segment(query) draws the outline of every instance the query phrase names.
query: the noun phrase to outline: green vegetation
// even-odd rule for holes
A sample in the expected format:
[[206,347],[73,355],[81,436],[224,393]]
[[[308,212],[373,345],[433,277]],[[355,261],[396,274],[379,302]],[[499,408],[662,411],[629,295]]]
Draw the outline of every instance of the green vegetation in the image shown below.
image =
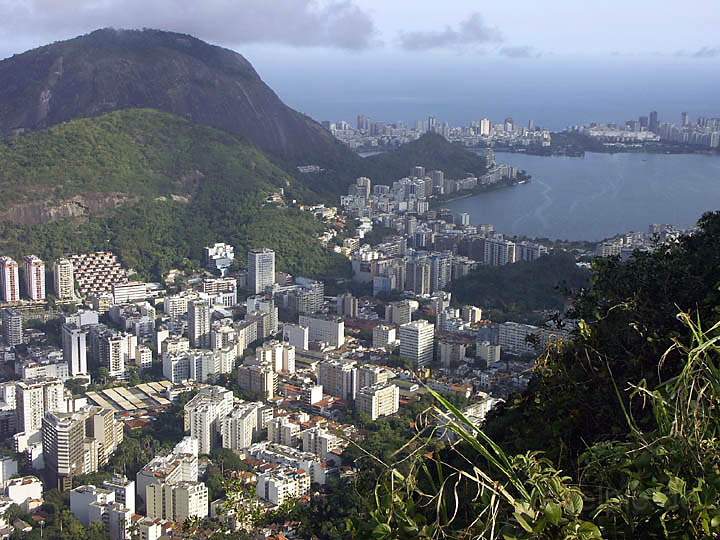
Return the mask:
[[416,439],[414,454],[395,453],[391,462],[383,461],[381,477],[365,498],[373,497],[373,508],[352,526],[376,538],[518,538],[565,539],[618,538],[715,538],[720,532],[720,470],[718,466],[720,422],[720,290],[717,276],[720,254],[711,247],[720,244],[720,213],[704,215],[697,233],[654,253],[639,253],[627,263],[614,259],[597,260],[590,289],[581,292],[574,305],[582,324],[574,341],[554,346],[541,358],[536,375],[528,390],[491,415],[483,431],[477,431],[458,409],[440,395],[430,415],[450,428],[458,443],[438,450],[433,432]]
[[576,266],[574,257],[566,253],[559,252],[546,255],[532,262],[521,262],[500,267],[483,266],[466,276],[452,283],[451,289],[454,299],[460,303],[476,304],[487,310],[495,321],[511,320],[532,322],[543,316],[532,313],[546,311],[564,311],[572,292],[588,286],[590,273],[586,270]]
[[41,131],[14,138],[0,145],[0,198],[11,201],[36,200],[44,194],[53,200],[94,192],[118,192],[140,198],[171,194],[191,194],[203,183],[231,180],[235,189],[246,192],[286,185],[291,179],[257,150],[237,137],[216,129],[194,124],[182,118],[150,109],[131,109],[110,113],[99,117],[78,119]]
[[[256,150],[235,137],[213,129],[195,125],[174,116],[150,110],[126,110],[91,119],[79,120],[17,139],[12,143],[16,150],[6,146],[9,173],[0,173],[0,188],[7,195],[11,189],[21,198],[39,190],[53,200],[94,190],[143,195],[142,199],[92,217],[85,222],[69,219],[28,226],[0,223],[0,251],[18,257],[31,251],[50,261],[63,254],[110,248],[143,277],[157,279],[170,268],[185,267],[201,260],[203,246],[222,240],[233,244],[240,254],[253,247],[266,246],[278,251],[278,268],[293,273],[311,275],[347,275],[349,266],[343,258],[329,253],[316,239],[324,228],[313,216],[296,209],[265,206],[265,194],[289,183],[293,180]],[[189,195],[189,203],[162,196],[170,193]],[[98,156],[92,153],[95,140],[100,140]],[[45,157],[36,162],[31,157],[36,153]],[[113,167],[113,159],[117,159],[118,167]]]
[[395,150],[364,158],[362,163],[367,172],[362,176],[368,176],[376,183],[383,183],[388,184],[403,177],[410,175],[414,166],[423,166],[428,172],[432,170],[440,170],[444,172],[446,178],[463,178],[468,175],[480,176],[486,172],[487,167],[484,158],[456,143],[451,143],[439,134],[428,133],[416,140],[401,146]]

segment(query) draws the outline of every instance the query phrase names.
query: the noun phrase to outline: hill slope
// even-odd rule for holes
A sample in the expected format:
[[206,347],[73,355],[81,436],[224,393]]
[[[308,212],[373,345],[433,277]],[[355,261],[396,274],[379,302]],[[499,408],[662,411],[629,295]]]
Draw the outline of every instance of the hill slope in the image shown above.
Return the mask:
[[235,52],[209,44],[187,35],[155,30],[125,30],[103,29],[70,40],[54,43],[0,61],[0,134],[7,134],[19,129],[39,129],[79,117],[95,116],[118,109],[135,108],[153,108],[168,112],[245,137],[259,148],[291,163],[311,163],[350,155],[349,151],[341,145],[318,123],[286,106],[261,79],[248,61]]
[[0,216],[0,253],[17,256],[33,252],[49,260],[62,254],[110,247],[140,273],[157,278],[171,267],[201,260],[203,246],[221,240],[233,243],[241,254],[249,247],[267,246],[278,250],[280,267],[294,273],[323,274],[342,262],[325,251],[316,239],[323,227],[310,215],[296,210],[266,206],[263,201],[269,192],[293,186],[293,179],[258,151],[235,136],[213,128],[201,126],[170,114],[144,109],[131,109],[79,120],[20,136],[0,146],[0,197],[8,203]]
[[225,179],[232,182],[237,190],[251,192],[289,185],[290,177],[266,158],[263,154],[234,136],[216,129],[197,125],[176,116],[151,110],[135,109],[111,113],[97,118],[75,120],[46,130],[31,133],[0,144],[0,197],[7,202],[0,218],[28,224],[59,217],[68,217],[89,213],[139,198],[173,194],[191,197],[205,183]]
[[411,173],[412,166],[423,166],[427,171],[434,170],[442,170],[447,178],[463,178],[469,174],[478,176],[486,172],[486,164],[484,158],[458,144],[447,141],[443,136],[433,133],[427,133],[416,140],[403,145],[392,151],[368,157],[363,160],[363,167],[370,171],[371,178],[378,183],[390,183]]

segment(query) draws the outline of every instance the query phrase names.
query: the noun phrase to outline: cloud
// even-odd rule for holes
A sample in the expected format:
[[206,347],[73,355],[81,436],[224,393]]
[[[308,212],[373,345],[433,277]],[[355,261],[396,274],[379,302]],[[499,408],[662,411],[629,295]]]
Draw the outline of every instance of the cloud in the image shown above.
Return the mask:
[[499,49],[499,54],[506,57],[511,58],[537,58],[541,56],[541,53],[537,51],[531,46],[507,46]]
[[455,28],[447,26],[441,31],[430,31],[401,33],[399,39],[401,47],[407,50],[427,50],[432,49],[502,42],[503,38],[501,32],[495,27],[488,26],[479,13],[473,13]]
[[0,36],[21,41],[32,40],[43,42],[83,33],[102,27],[133,28],[155,28],[187,33],[212,42],[233,45],[252,43],[272,43],[303,47],[325,47],[355,50],[365,49],[374,45],[377,33],[373,18],[351,0],[0,0]]
[[711,58],[715,58],[720,57],[720,47],[714,47],[714,48],[705,46],[690,55],[694,58],[698,58],[702,59]]

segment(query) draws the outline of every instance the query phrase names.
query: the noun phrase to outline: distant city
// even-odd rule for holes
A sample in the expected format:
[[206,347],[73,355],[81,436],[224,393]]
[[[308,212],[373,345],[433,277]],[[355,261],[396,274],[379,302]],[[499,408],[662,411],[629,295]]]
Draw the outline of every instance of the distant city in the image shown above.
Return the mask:
[[[343,120],[332,122],[326,121],[322,124],[336,137],[350,147],[361,152],[394,147],[417,139],[426,133],[437,133],[454,142],[459,142],[469,147],[496,146],[502,148],[534,147],[547,148],[553,146],[555,133],[534,123],[532,119],[520,124],[510,116],[499,122],[486,118],[475,120],[466,125],[454,126],[433,116],[417,121],[412,125],[401,122],[392,123],[373,120],[359,113],[354,126]],[[562,133],[583,135],[598,143],[609,146],[637,145],[667,143],[701,149],[720,149],[720,117],[701,116],[692,120],[687,112],[682,113],[678,123],[661,120],[657,111],[653,111],[648,114],[619,123],[612,122],[570,126]]]

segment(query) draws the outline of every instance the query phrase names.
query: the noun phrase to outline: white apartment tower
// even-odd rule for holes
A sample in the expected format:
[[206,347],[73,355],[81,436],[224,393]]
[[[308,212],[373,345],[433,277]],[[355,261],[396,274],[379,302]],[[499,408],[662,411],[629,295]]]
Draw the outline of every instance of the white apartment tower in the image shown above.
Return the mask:
[[2,301],[8,303],[19,302],[20,298],[19,279],[18,265],[16,261],[9,257],[0,257],[0,290]]
[[43,416],[49,412],[66,412],[66,407],[64,396],[64,385],[60,379],[40,378],[15,382],[15,391],[17,423],[18,432],[32,433],[41,429]]
[[34,301],[44,300],[46,296],[45,283],[45,266],[43,261],[34,255],[29,255],[24,258],[24,270],[26,290],[29,298]]
[[191,347],[196,348],[210,348],[210,343],[211,317],[209,301],[203,300],[194,300],[188,303],[188,335]]
[[396,385],[388,383],[377,383],[377,384],[363,388],[359,391],[355,403],[357,411],[368,415],[373,421],[382,416],[386,416],[394,414],[399,410],[399,389]]
[[79,327],[74,323],[62,325],[62,336],[63,358],[67,364],[70,374],[74,377],[88,374],[87,359],[87,338],[88,332],[84,329]]
[[434,355],[434,326],[426,320],[419,320],[400,326],[400,357],[411,360],[416,367],[424,367],[432,362]]
[[75,298],[74,283],[74,271],[72,262],[66,258],[61,258],[56,260],[53,267],[54,285],[55,296],[60,300],[71,300]]
[[269,249],[266,248],[262,249],[248,251],[248,261],[247,265],[248,269],[248,288],[255,294],[264,292],[265,288],[271,285],[275,282],[275,252]]

